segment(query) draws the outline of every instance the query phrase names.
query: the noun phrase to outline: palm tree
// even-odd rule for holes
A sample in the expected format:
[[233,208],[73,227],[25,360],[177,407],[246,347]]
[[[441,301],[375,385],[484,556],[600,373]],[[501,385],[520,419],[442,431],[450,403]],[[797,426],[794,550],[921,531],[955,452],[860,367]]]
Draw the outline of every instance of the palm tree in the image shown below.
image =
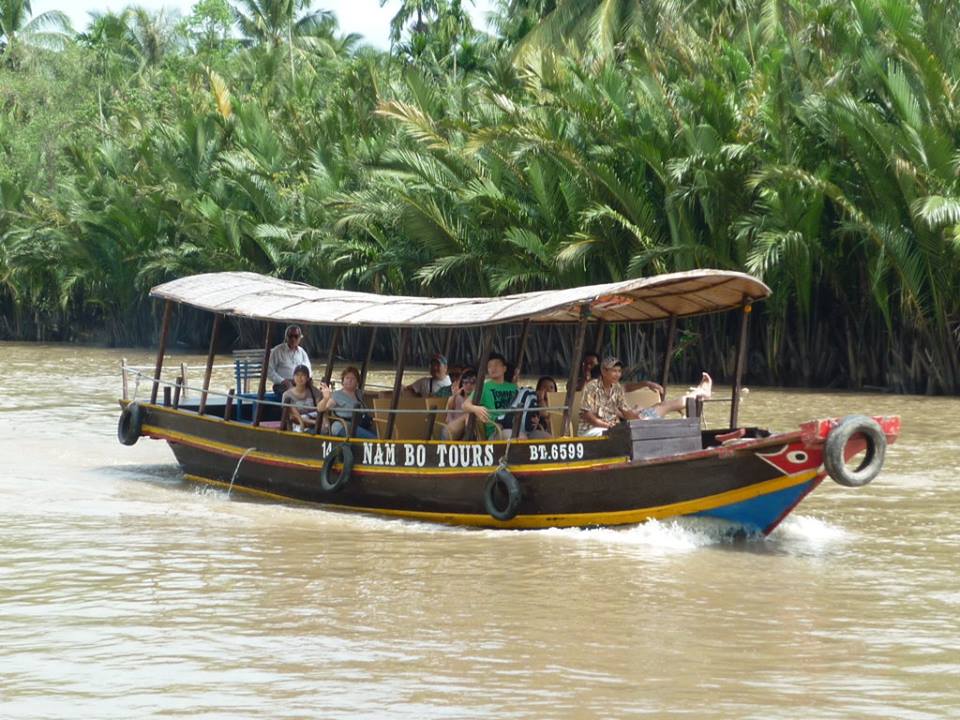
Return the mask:
[[10,67],[16,67],[22,60],[23,51],[32,47],[51,48],[62,47],[72,31],[67,16],[59,11],[48,11],[31,18],[32,12],[30,0],[0,0],[0,61]]
[[237,0],[240,7],[234,7],[235,18],[248,43],[252,45],[267,45],[272,51],[286,46],[288,50],[291,79],[295,83],[294,50],[296,46],[309,48],[321,44],[323,40],[332,39],[337,26],[335,16],[329,11],[319,10],[310,12],[311,0]]
[[242,32],[251,43],[278,46],[290,43],[296,38],[326,33],[337,26],[332,12],[323,10],[309,11],[313,0],[235,0],[241,8],[234,7],[235,18]]
[[[641,5],[637,0],[559,0],[549,2],[512,0],[501,4],[499,25],[517,34],[524,33],[516,46],[516,57],[518,64],[526,64],[543,52],[566,53],[568,48],[602,57],[609,57],[628,37],[642,10]],[[650,4],[655,9],[659,5],[658,1]]]
[[77,36],[81,42],[96,51],[103,70],[117,60],[141,73],[147,67],[157,66],[174,47],[173,27],[163,12],[151,13],[141,7],[128,7],[119,12],[91,12],[91,22],[86,31]]
[[[401,0],[401,6],[390,22],[390,39],[393,44],[399,43],[407,24],[413,19],[409,29],[415,34],[422,34],[426,32],[429,26],[428,21],[434,21],[441,13],[446,4],[445,0]],[[380,0],[381,7],[385,6],[390,0]]]

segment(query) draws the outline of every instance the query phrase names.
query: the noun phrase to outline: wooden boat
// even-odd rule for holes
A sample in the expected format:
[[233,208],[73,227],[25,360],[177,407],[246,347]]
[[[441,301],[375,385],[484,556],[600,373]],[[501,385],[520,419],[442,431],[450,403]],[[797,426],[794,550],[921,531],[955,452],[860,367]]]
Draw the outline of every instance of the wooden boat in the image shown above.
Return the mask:
[[[807,421],[791,432],[773,433],[761,428],[738,426],[738,413],[746,353],[747,325],[751,306],[771,293],[761,281],[742,273],[700,270],[579,288],[487,298],[394,297],[322,289],[250,273],[230,272],[189,276],[155,287],[150,295],[165,302],[164,318],[149,401],[124,400],[117,435],[128,445],[142,436],[168,441],[187,478],[271,497],[304,501],[328,508],[450,524],[499,528],[535,528],[634,524],[650,519],[690,515],[719,518],[748,533],[768,533],[827,476],[848,487],[866,484],[879,473],[887,446],[899,436],[900,417],[855,416]],[[521,366],[529,327],[541,323],[570,323],[576,326],[560,436],[544,439],[441,441],[432,436],[398,433],[405,356],[412,328],[448,328],[446,343],[457,328],[482,328],[476,393],[480,394],[496,328],[510,323],[520,326],[516,363]],[[600,348],[605,324],[670,323],[662,377],[666,381],[677,319],[724,311],[739,313],[741,329],[728,428],[702,430],[696,402],[688,402],[688,417],[675,420],[625,421],[601,437],[576,437],[574,386],[588,326],[595,327]],[[341,328],[364,328],[371,338],[361,375],[365,378],[377,328],[399,328],[398,360],[387,423],[380,426],[381,439],[342,438],[288,430],[282,408],[268,403],[266,368],[274,323],[295,323],[334,327],[325,378],[329,381]],[[179,402],[179,387],[157,399],[172,308],[179,302],[214,314],[202,394],[196,406]],[[236,395],[215,403],[209,383],[220,322],[224,315],[264,322],[264,353],[257,394],[238,411]],[[847,464],[860,453],[865,455],[857,468]]]

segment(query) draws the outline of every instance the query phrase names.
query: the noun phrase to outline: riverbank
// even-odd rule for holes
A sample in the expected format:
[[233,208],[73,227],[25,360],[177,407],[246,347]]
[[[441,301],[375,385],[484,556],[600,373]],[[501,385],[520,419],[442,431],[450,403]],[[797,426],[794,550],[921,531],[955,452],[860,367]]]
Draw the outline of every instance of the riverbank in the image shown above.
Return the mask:
[[[31,353],[42,354],[49,348],[60,349],[69,354],[104,351],[122,357],[140,359],[130,364],[152,367],[156,359],[155,348],[149,345],[119,348],[96,342],[80,342],[8,341],[0,340],[0,346],[32,348]],[[752,388],[776,389],[781,388],[799,392],[833,391],[878,393],[900,395],[924,395],[917,392],[869,384],[859,387],[844,385],[839,377],[823,385],[809,384],[800,386],[787,383],[771,383],[761,370],[757,371],[748,364],[744,383]],[[659,379],[663,339],[658,337],[652,340],[633,344],[626,354],[619,354],[634,379]],[[195,372],[202,374],[201,368],[206,362],[206,347],[176,343],[166,352],[165,373],[172,380],[181,362],[195,367]],[[568,370],[562,346],[552,353],[550,366],[537,365],[537,351],[526,355],[524,374],[533,385],[541,374],[552,376],[563,386]],[[408,356],[406,373],[418,377],[426,370],[431,355],[444,345],[441,332],[418,338],[417,350]],[[670,380],[680,385],[694,383],[699,377],[699,367],[707,367],[718,383],[729,382],[721,364],[719,372],[709,362],[701,366],[690,360],[684,363],[673,361]],[[305,331],[305,347],[309,350],[314,367],[322,367],[327,361],[326,346],[330,333],[307,327]],[[468,336],[459,340],[450,356],[450,363],[470,365],[477,344]],[[353,343],[356,354],[338,353],[335,365],[340,368],[360,362],[366,351],[365,338],[357,338]],[[373,366],[389,372],[393,366],[392,348],[385,343],[378,346],[379,353],[374,353]],[[233,363],[229,350],[222,341],[215,361],[221,365]],[[516,343],[516,333],[509,333],[502,344],[495,343],[495,347],[509,346]],[[341,344],[349,344],[350,334],[347,330]],[[260,342],[250,342],[246,348],[262,347]],[[635,360],[638,354],[647,359]],[[280,342],[279,330],[276,341]]]

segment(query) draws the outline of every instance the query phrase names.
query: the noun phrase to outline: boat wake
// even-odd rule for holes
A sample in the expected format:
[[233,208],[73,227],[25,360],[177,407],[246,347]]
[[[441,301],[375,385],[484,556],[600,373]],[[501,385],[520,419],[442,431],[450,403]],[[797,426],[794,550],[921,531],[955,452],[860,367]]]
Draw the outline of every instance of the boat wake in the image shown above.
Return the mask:
[[707,518],[682,517],[663,521],[651,520],[642,524],[625,528],[581,528],[550,529],[542,532],[546,535],[570,538],[579,542],[595,542],[609,545],[630,546],[641,546],[651,549],[668,552],[683,552],[714,545],[728,543],[745,537],[741,530],[725,522]]
[[685,552],[712,546],[726,546],[742,548],[749,551],[767,552],[771,551],[805,555],[821,553],[829,549],[849,542],[853,537],[852,533],[841,527],[811,516],[795,515],[787,519],[766,539],[759,533],[744,533],[741,528],[719,520],[697,517],[684,517],[661,521],[653,520],[629,528],[553,529],[542,531],[542,535],[589,543],[593,542],[613,546],[632,546],[665,553]]
[[742,528],[722,520],[703,517],[685,517],[648,521],[642,524],[624,527],[572,528],[554,528],[532,531],[520,530],[508,531],[461,527],[361,514],[325,511],[296,504],[279,504],[235,493],[231,496],[226,489],[196,484],[192,493],[207,500],[228,502],[237,500],[271,508],[270,512],[283,515],[279,522],[319,520],[327,529],[338,526],[384,532],[427,534],[467,534],[501,540],[521,536],[608,546],[637,547],[664,553],[681,553],[712,546],[740,547],[753,551],[795,554],[818,554],[832,547],[849,542],[855,535],[842,527],[812,516],[790,515],[767,539],[759,533],[744,533]]
[[767,540],[790,549],[803,549],[817,551],[840,544],[845,544],[856,538],[854,533],[840,526],[825,521],[816,517],[794,514],[789,517],[774,530]]

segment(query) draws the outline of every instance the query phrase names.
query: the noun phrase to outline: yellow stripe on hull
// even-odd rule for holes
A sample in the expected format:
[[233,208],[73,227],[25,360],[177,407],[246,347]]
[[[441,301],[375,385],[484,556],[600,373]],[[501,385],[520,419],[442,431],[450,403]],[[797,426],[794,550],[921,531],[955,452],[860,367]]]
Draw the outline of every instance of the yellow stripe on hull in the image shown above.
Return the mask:
[[[519,515],[509,521],[499,521],[486,514],[444,513],[361,507],[306,501],[233,484],[233,489],[257,496],[275,500],[290,501],[330,509],[451,525],[511,529],[541,529],[553,527],[581,527],[627,525],[636,524],[652,519],[660,519],[698,513],[741,502],[809,482],[818,476],[818,470],[813,470],[796,475],[783,476],[754,485],[709,496],[660,506],[615,511],[540,515]],[[229,487],[229,483],[190,474],[184,474],[189,480],[223,488]]]

